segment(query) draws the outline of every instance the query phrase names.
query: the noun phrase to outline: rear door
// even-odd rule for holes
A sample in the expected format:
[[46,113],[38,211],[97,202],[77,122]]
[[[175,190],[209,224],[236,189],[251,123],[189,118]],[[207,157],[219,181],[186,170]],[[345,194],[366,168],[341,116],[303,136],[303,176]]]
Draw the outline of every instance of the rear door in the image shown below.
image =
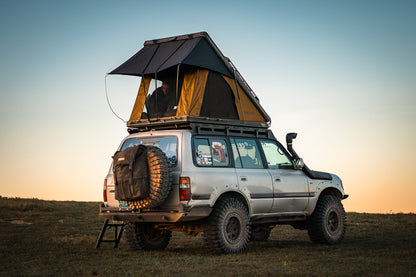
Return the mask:
[[273,184],[273,197],[274,199],[271,212],[281,213],[300,212],[305,211],[309,200],[309,191],[307,178],[302,171],[294,169],[293,163],[284,149],[277,142],[270,140],[259,140],[266,159],[268,167],[268,171],[271,177]]
[[210,137],[196,136],[193,141],[193,157],[195,167],[191,167],[190,172],[182,172],[182,174],[187,174],[191,179],[192,189],[192,200],[209,200],[214,195],[219,195],[222,193],[236,188],[236,178],[234,169],[231,165],[229,150],[226,138],[222,137]]
[[[172,177],[172,191],[167,198],[159,208],[163,207],[167,207],[176,206],[180,203],[176,193],[172,192],[177,191],[179,170],[178,163],[177,164],[178,156],[178,145],[179,135],[172,134],[163,136],[158,134],[152,135],[145,134],[144,136],[132,136],[125,140],[121,146],[120,151],[133,146],[142,144],[143,145],[151,146],[155,146],[161,149],[166,155],[170,164],[170,168]],[[114,180],[112,179],[113,189],[109,191],[108,199],[115,199]],[[122,200],[118,201],[120,207],[121,206],[127,207]]]
[[251,211],[252,214],[267,213],[271,210],[273,203],[273,187],[271,177],[267,170],[264,167],[258,145],[255,139],[243,138],[233,138],[231,141],[238,184],[241,191],[249,197],[252,210]]

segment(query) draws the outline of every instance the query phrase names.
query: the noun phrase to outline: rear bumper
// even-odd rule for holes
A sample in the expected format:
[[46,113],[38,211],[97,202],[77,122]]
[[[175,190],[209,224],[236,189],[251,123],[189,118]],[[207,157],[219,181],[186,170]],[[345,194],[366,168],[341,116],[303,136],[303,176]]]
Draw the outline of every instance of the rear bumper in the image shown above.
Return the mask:
[[173,209],[162,211],[134,211],[127,209],[123,209],[107,207],[101,203],[100,208],[99,216],[115,221],[143,222],[173,223],[176,222],[197,221],[206,217],[211,213],[212,209],[209,205],[205,205],[186,207],[184,206],[176,207]]

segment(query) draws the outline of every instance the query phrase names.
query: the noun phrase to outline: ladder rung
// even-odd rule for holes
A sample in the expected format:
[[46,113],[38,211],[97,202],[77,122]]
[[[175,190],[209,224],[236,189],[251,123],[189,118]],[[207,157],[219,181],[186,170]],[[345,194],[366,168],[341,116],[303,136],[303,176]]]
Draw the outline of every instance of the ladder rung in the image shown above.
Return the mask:
[[[102,229],[98,237],[95,248],[99,248],[102,241],[103,242],[109,242],[114,243],[114,247],[116,248],[117,247],[119,243],[123,232],[124,226],[124,224],[122,223],[109,223],[109,219],[105,219]],[[114,239],[110,240],[106,239],[103,239],[105,232],[107,229],[108,228],[113,228],[111,227],[115,227],[114,232]],[[118,228],[116,227],[121,227],[119,231],[117,231]]]

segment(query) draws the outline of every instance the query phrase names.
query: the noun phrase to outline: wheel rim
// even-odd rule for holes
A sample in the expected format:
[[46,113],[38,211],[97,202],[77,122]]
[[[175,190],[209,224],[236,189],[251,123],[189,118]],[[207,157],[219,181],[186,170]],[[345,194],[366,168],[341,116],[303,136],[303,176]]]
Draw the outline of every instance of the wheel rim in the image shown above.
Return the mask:
[[229,241],[233,241],[237,240],[241,232],[241,226],[240,222],[237,217],[233,217],[229,219],[229,220],[226,227],[226,231],[227,237]]
[[241,238],[242,228],[242,224],[238,214],[234,213],[230,213],[226,218],[224,228],[224,234],[227,241],[232,244],[238,243]]
[[334,211],[331,211],[328,216],[327,226],[328,230],[330,233],[334,233],[337,232],[339,224],[339,218],[338,214]]

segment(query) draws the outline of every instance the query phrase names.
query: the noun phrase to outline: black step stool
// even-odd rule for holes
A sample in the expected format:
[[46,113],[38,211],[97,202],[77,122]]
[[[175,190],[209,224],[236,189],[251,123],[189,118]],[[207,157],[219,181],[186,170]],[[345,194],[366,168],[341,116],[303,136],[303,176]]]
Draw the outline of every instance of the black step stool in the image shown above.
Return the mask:
[[[104,242],[114,243],[114,248],[118,248],[117,247],[120,241],[123,231],[124,227],[124,223],[109,223],[109,219],[105,219],[102,229],[98,237],[95,248],[99,248],[101,243]],[[108,228],[112,229],[110,228],[114,227],[114,239],[108,240],[104,240],[103,238],[106,230]],[[119,231],[118,232],[118,227],[121,227]]]

